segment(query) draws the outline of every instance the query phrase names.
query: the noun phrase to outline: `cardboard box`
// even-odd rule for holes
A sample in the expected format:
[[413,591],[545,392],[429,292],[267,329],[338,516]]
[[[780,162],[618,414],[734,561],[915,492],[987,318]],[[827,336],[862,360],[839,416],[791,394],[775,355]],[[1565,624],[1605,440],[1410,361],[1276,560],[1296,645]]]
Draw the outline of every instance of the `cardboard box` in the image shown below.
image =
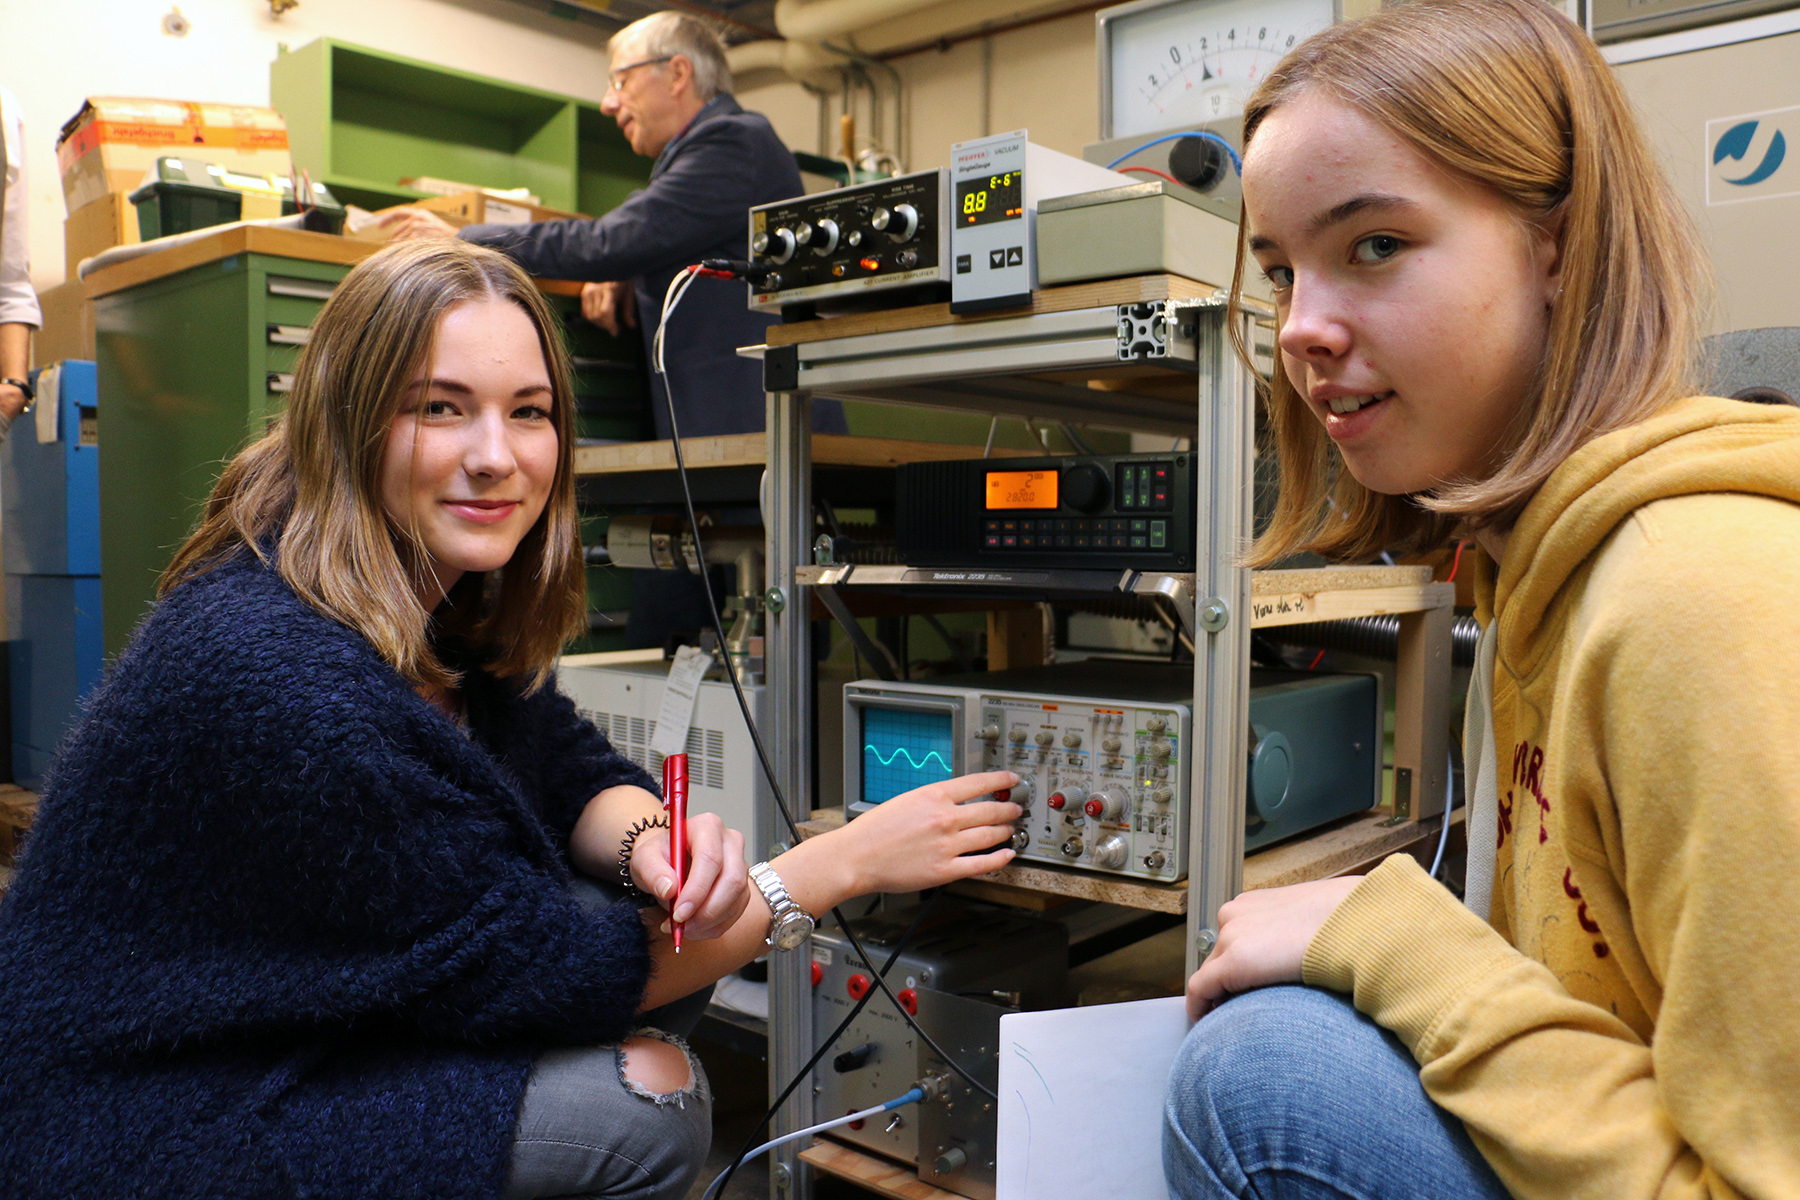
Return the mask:
[[71,215],[109,193],[127,192],[138,186],[156,158],[170,153],[200,159],[254,175],[291,174],[286,125],[280,114],[269,108],[133,98],[91,97],[63,127],[57,149],[67,209]]
[[67,283],[39,292],[39,299],[44,324],[34,338],[33,355],[35,363],[46,364],[71,359],[92,360],[96,358],[94,304],[84,297],[81,282],[71,278]]
[[497,198],[480,191],[470,191],[451,195],[430,197],[412,203],[413,207],[423,208],[437,213],[456,225],[491,223],[496,224],[521,225],[534,222],[578,218],[582,214],[569,213],[540,206]]
[[78,266],[82,260],[119,245],[137,244],[141,239],[138,218],[134,206],[124,193],[110,192],[99,199],[77,210],[65,219],[65,277],[70,280],[76,279]]

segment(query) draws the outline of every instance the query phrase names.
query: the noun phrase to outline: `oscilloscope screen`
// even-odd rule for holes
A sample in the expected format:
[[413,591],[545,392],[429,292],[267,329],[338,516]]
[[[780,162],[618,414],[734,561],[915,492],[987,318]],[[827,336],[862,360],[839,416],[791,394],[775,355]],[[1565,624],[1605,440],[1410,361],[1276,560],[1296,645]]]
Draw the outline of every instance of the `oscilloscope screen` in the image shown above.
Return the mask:
[[953,713],[862,705],[861,710],[862,763],[860,803],[874,805],[917,787],[953,777],[955,745]]

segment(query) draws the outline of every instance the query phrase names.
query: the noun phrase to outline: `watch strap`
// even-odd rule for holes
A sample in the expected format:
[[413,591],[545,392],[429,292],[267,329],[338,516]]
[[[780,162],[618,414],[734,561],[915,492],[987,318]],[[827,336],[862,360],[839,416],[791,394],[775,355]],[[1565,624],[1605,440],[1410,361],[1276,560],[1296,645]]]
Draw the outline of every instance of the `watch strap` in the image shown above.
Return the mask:
[[774,936],[776,931],[791,915],[803,917],[809,926],[813,924],[813,917],[792,899],[774,868],[767,861],[754,864],[747,873],[763,895],[771,911],[771,924],[766,944],[775,945]]
[[28,407],[36,398],[36,389],[28,380],[16,378],[0,378],[0,385],[8,385],[16,387],[25,395]]

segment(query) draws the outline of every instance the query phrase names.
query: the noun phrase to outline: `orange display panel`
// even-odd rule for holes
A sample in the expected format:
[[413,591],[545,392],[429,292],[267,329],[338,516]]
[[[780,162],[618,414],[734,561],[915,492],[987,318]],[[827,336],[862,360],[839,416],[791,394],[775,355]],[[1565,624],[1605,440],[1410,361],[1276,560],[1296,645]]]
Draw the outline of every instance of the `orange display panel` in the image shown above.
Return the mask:
[[1058,474],[1055,470],[992,472],[986,474],[985,506],[987,510],[1054,509],[1058,507]]

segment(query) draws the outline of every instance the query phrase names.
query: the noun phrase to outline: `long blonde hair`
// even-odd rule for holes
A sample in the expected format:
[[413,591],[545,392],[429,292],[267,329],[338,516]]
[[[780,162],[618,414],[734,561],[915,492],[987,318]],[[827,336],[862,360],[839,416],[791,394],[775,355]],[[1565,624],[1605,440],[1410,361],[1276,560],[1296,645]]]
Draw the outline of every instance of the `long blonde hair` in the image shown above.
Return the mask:
[[[573,474],[573,389],[559,322],[528,277],[504,255],[454,239],[431,239],[387,246],[351,271],[322,310],[298,359],[287,407],[268,432],[229,461],[208,499],[200,524],[159,579],[159,596],[245,549],[268,562],[306,604],[364,635],[386,661],[413,683],[447,688],[459,680],[434,649],[434,635],[455,635],[499,675],[523,677],[534,690],[546,679],[563,644],[585,624],[585,580],[579,550]],[[452,306],[481,298],[518,304],[535,325],[552,386],[551,410],[559,442],[557,467],[545,510],[495,577],[464,576],[435,615],[423,611],[415,586],[427,568],[415,530],[397,528],[382,509],[380,485],[385,444],[405,388],[431,363],[439,321]]]
[[[1639,422],[1692,391],[1708,269],[1690,219],[1658,167],[1611,69],[1586,35],[1540,0],[1411,0],[1403,5],[1328,29],[1295,49],[1266,77],[1245,106],[1244,146],[1274,109],[1305,92],[1319,91],[1355,108],[1435,162],[1494,191],[1511,204],[1521,219],[1556,235],[1562,259],[1562,292],[1553,307],[1545,356],[1537,381],[1511,423],[1507,461],[1487,479],[1451,482],[1427,495],[1389,497],[1357,484],[1276,359],[1267,408],[1281,474],[1281,491],[1271,521],[1248,558],[1262,566],[1300,550],[1340,559],[1369,558],[1388,548],[1430,548],[1459,531],[1509,527],[1553,470],[1592,438]],[[1240,238],[1234,294],[1242,294],[1247,231]]]

